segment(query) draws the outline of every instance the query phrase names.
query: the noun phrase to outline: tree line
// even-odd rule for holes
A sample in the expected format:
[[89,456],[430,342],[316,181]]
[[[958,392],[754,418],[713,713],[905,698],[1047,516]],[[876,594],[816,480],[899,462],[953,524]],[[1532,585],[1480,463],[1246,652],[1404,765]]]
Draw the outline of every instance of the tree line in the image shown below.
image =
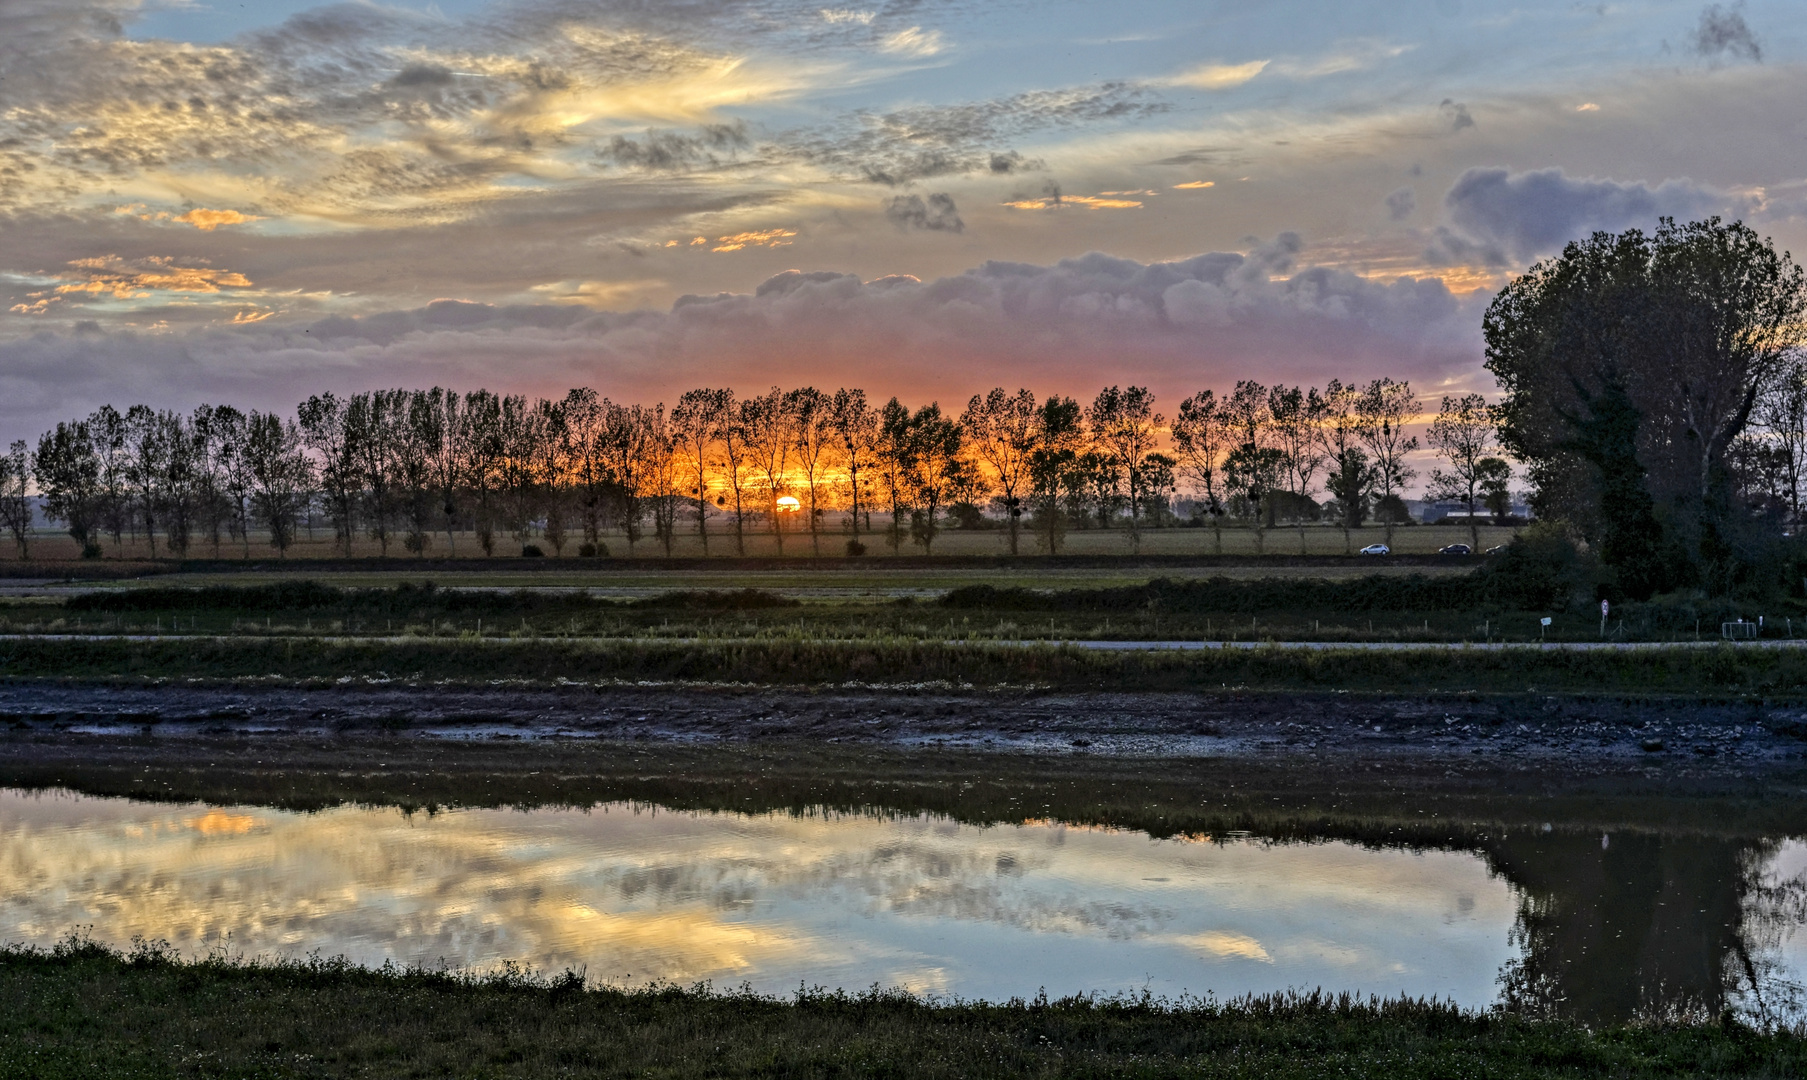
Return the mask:
[[[1407,382],[1382,378],[1361,386],[1333,381],[1323,389],[1240,381],[1224,396],[1206,389],[1182,400],[1170,422],[1146,387],[1106,387],[1089,402],[998,388],[973,397],[956,417],[934,402],[912,409],[894,397],[874,407],[861,389],[797,388],[742,398],[727,388],[687,390],[672,407],[617,403],[586,387],[553,399],[439,388],[309,396],[291,416],[205,404],[188,414],[138,405],[59,423],[31,448],[20,440],[0,460],[0,520],[26,554],[35,489],[47,517],[62,523],[90,557],[130,536],[178,558],[198,545],[250,547],[254,530],[285,552],[310,514],[320,514],[348,553],[360,537],[423,556],[440,535],[452,555],[465,533],[489,556],[505,538],[598,554],[605,533],[620,532],[631,547],[649,538],[669,553],[681,531],[744,554],[748,534],[768,531],[779,548],[801,533],[819,553],[827,513],[840,512],[847,551],[860,554],[876,533],[896,551],[907,541],[929,552],[943,528],[997,526],[1015,555],[1026,532],[1046,551],[1058,552],[1070,528],[1123,528],[1137,545],[1145,528],[1175,524],[1174,496],[1187,488],[1196,524],[1244,519],[1261,537],[1284,521],[1303,525],[1327,508],[1348,532],[1376,514],[1387,524],[1402,521],[1420,403]],[[1511,471],[1492,451],[1492,415],[1480,395],[1444,398],[1429,439],[1446,463],[1431,475],[1433,494],[1499,506]]]

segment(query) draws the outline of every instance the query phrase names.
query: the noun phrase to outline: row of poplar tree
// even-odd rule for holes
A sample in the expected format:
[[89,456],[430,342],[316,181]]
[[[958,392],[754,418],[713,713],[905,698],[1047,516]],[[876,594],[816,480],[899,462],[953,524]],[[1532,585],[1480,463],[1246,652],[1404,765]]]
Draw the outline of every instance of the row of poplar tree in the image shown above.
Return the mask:
[[[32,491],[91,557],[105,538],[144,537],[155,552],[184,556],[196,543],[250,545],[254,530],[281,552],[294,542],[301,522],[323,514],[347,552],[360,536],[423,555],[441,532],[451,553],[464,532],[488,555],[504,537],[597,553],[606,532],[620,531],[631,545],[651,535],[668,553],[681,529],[743,549],[750,530],[770,530],[781,552],[786,534],[807,533],[818,551],[826,511],[839,511],[848,551],[859,554],[875,513],[894,551],[907,538],[927,551],[949,519],[977,527],[990,507],[1014,555],[1025,530],[1056,552],[1068,527],[1124,527],[1137,543],[1145,527],[1171,523],[1174,492],[1187,484],[1198,515],[1219,526],[1226,515],[1250,519],[1258,530],[1315,515],[1320,481],[1345,529],[1360,525],[1371,507],[1397,505],[1419,442],[1405,431],[1421,411],[1408,383],[1379,378],[1364,386],[1334,382],[1322,389],[1240,382],[1225,396],[1206,389],[1183,400],[1170,421],[1146,387],[1107,387],[1090,402],[999,388],[972,398],[957,418],[932,403],[913,410],[894,398],[875,408],[862,390],[801,388],[742,398],[725,388],[686,391],[672,408],[616,403],[584,387],[555,400],[438,388],[311,396],[291,416],[203,404],[190,415],[139,405],[57,424],[32,450],[21,440],[0,459],[0,517],[25,555],[32,521]],[[1434,472],[1432,488],[1475,505],[1501,493],[1511,470],[1491,452],[1493,418],[1480,395],[1444,398],[1429,438],[1449,468]]]

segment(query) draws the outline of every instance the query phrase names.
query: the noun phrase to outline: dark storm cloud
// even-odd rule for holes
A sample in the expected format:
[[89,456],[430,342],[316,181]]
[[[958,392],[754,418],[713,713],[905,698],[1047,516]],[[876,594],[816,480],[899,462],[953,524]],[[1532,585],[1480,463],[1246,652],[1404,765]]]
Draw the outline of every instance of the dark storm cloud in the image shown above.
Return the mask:
[[1446,195],[1444,204],[1451,226],[1440,228],[1430,257],[1439,262],[1514,265],[1560,250],[1564,244],[1598,230],[1617,231],[1633,227],[1652,228],[1663,215],[1685,219],[1720,213],[1741,217],[1756,208],[1750,199],[1722,192],[1686,179],[1670,179],[1656,185],[1591,178],[1571,178],[1558,168],[1516,173],[1503,168],[1473,168],[1462,174]]
[[924,198],[915,194],[893,197],[885,206],[886,219],[901,229],[952,232],[957,233],[963,231],[964,223],[951,196],[944,193],[934,193]]
[[1401,221],[1410,216],[1416,207],[1416,198],[1414,190],[1410,187],[1402,187],[1389,194],[1385,200],[1385,204],[1388,210],[1390,219],[1394,221]]
[[1742,2],[1726,6],[1711,4],[1701,14],[1698,26],[1690,36],[1689,45],[1695,53],[1703,58],[1716,59],[1728,56],[1760,63],[1762,56],[1761,45],[1744,18]]
[[1458,132],[1466,128],[1472,128],[1476,126],[1475,122],[1466,105],[1447,98],[1440,103],[1439,108],[1450,121],[1452,132]]

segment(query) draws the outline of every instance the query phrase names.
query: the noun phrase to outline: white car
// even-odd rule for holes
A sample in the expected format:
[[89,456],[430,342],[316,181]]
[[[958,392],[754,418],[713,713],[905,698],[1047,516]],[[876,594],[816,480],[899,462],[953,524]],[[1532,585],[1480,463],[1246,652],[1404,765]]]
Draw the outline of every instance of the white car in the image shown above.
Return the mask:
[[1390,548],[1384,544],[1374,544],[1360,549],[1358,554],[1372,556],[1384,556],[1390,554]]

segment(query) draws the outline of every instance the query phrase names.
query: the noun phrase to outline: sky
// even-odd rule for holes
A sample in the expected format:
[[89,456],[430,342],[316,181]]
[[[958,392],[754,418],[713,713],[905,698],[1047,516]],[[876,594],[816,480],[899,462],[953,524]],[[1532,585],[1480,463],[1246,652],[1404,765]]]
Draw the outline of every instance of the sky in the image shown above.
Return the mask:
[[956,0],[531,0],[313,4],[291,0],[0,0],[0,440],[25,438],[107,402],[188,409],[203,401],[287,411],[311,392],[436,385],[549,395],[583,384],[619,401],[670,401],[690,387],[863,386],[872,395],[955,405],[995,384],[1088,397],[1104,384],[1149,385],[1169,412],[1184,395],[1244,378],[1309,384],[1401,377],[1427,397],[1492,388],[1482,365],[1481,314],[1499,285],[1577,236],[1715,214],[1746,220],[1785,249],[1807,248],[1807,28],[1790,2],[1219,2]]

